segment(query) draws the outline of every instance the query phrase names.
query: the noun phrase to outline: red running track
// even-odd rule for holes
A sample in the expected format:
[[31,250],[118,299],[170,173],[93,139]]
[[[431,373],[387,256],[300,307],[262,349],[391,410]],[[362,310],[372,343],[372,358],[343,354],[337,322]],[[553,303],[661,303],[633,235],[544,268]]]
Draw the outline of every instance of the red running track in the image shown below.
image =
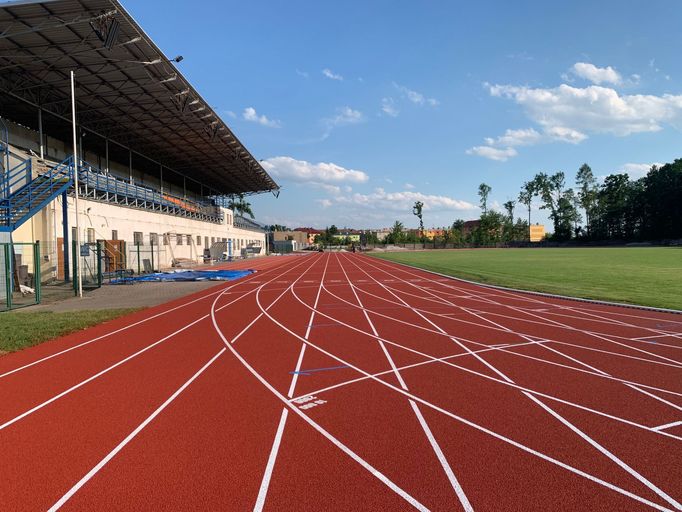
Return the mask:
[[682,498],[682,316],[564,300],[486,288],[361,255],[318,253],[305,256],[269,258],[247,263],[259,271],[239,280],[17,353],[0,358],[0,510],[474,510],[680,510]]

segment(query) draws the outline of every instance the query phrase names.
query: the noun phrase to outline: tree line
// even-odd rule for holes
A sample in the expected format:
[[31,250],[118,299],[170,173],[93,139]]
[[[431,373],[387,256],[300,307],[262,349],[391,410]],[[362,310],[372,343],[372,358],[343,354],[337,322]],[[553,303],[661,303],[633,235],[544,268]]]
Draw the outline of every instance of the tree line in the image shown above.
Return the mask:
[[[548,211],[553,230],[546,238],[552,241],[659,241],[682,238],[682,158],[661,166],[652,166],[646,176],[633,180],[625,173],[610,174],[600,184],[589,164],[583,164],[577,171],[574,188],[566,187],[566,174],[560,171],[553,174],[541,172],[523,184],[516,200],[504,202],[502,213],[488,207],[488,199],[492,189],[486,182],[479,185],[478,193],[482,212],[478,222],[468,223],[461,219],[455,220],[451,226],[440,228],[441,233],[431,241],[438,243],[481,246],[529,241],[533,206],[536,200],[540,201],[540,209]],[[412,213],[418,217],[420,228],[418,232],[407,232],[401,222],[396,221],[386,239],[386,243],[417,243],[425,241],[423,228],[422,203],[416,202]],[[523,205],[528,220],[515,217],[515,209]]]
[[577,172],[575,180],[576,188],[566,188],[564,172],[560,172],[550,175],[542,172],[523,184],[518,200],[527,208],[530,220],[532,202],[537,196],[543,205],[539,208],[548,210],[553,229],[551,239],[559,241],[574,239],[589,241],[611,240],[616,241],[636,241],[673,239],[682,238],[682,160],[678,159],[671,163],[660,166],[652,166],[647,175],[634,181],[625,173],[607,175],[600,184],[588,164],[583,164]]

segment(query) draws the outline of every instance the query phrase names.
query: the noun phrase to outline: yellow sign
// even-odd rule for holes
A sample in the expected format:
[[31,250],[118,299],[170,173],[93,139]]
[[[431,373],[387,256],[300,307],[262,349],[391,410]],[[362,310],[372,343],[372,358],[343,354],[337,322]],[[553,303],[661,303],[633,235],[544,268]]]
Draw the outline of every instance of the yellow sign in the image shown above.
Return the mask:
[[539,242],[543,240],[545,236],[545,230],[544,225],[530,225],[530,242]]

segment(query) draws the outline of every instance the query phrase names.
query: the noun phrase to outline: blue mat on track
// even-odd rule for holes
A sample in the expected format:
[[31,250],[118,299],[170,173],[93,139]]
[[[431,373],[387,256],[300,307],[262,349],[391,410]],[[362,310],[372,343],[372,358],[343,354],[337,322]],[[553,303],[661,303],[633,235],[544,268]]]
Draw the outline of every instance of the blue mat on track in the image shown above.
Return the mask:
[[135,282],[172,282],[195,281],[229,281],[239,279],[248,275],[254,272],[254,270],[177,270],[179,271],[162,272],[123,278],[112,280],[110,284],[119,284]]

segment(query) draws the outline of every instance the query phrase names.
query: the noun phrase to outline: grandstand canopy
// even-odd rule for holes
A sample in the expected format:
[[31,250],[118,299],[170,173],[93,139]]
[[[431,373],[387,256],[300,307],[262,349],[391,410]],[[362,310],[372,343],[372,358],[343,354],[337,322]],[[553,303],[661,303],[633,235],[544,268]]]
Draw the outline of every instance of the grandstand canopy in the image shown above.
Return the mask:
[[70,70],[76,71],[77,120],[90,139],[109,140],[191,179],[211,187],[213,193],[228,194],[276,191],[279,187],[215,112],[116,0],[72,0],[24,1],[0,2],[0,114],[31,127],[36,125],[38,107],[44,112],[45,133],[70,142]]

